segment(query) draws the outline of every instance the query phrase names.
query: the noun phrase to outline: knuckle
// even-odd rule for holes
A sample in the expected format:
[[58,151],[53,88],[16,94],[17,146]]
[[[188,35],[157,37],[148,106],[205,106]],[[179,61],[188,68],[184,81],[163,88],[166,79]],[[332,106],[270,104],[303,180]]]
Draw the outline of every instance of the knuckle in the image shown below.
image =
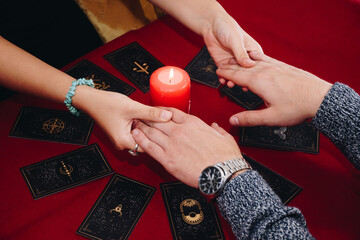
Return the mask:
[[173,127],[172,132],[175,136],[181,136],[182,134],[182,130],[178,128],[174,128]]
[[149,137],[152,137],[155,133],[155,129],[153,128],[147,128],[146,133]]
[[151,107],[151,108],[148,109],[148,115],[150,119],[155,119],[157,117],[157,113],[156,109]]
[[145,152],[152,153],[155,151],[155,147],[153,143],[152,145],[150,141],[146,142],[144,142],[143,147],[144,151],[145,150],[147,151]]

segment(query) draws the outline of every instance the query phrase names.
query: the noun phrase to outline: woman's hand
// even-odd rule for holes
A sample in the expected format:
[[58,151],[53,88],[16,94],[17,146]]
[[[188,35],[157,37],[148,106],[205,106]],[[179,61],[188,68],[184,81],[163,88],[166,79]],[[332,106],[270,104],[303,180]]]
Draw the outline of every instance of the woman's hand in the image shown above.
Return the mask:
[[236,60],[237,64],[244,67],[251,67],[255,65],[255,61],[252,60],[248,55],[248,51],[257,51],[262,52],[261,46],[248,34],[243,30],[233,18],[226,13],[222,17],[218,17],[214,19],[209,29],[202,34],[205,42],[209,51],[217,66],[220,67],[225,63],[226,64],[232,59]]
[[[262,52],[262,47],[239,26],[239,25],[225,10],[216,0],[178,0],[174,1],[164,0],[149,0],[181,22],[190,29],[196,33],[202,36],[209,51],[217,66],[221,68],[221,64],[226,63],[231,59],[235,59],[238,64],[244,67],[251,67],[256,63],[250,59],[247,52],[255,50]],[[228,82],[228,86],[234,86],[234,82]],[[225,79],[219,79],[221,83],[225,84]]]
[[[116,148],[120,150],[127,149],[133,149],[136,144],[131,133],[133,122],[136,119],[157,122],[165,122],[170,120],[172,116],[172,112],[162,109],[148,106],[135,101],[122,94],[114,92],[98,90],[85,86],[79,86],[76,91],[77,91],[73,98],[73,104],[86,112],[97,122],[110,138]],[[140,148],[139,151],[143,151]]]

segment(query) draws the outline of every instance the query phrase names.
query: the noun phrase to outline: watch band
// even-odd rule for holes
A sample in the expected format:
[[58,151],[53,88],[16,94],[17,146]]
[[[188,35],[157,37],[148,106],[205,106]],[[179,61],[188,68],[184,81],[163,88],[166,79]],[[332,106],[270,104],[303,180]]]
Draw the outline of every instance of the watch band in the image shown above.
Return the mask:
[[199,190],[206,198],[209,201],[220,194],[224,187],[226,183],[230,178],[233,174],[241,170],[247,169],[251,169],[251,167],[244,158],[236,158],[227,161],[218,163],[214,165],[208,167],[203,170],[199,177]]
[[233,175],[234,173],[244,169],[252,169],[251,167],[244,158],[237,158],[226,161],[217,164],[215,165],[223,169],[225,175],[225,179],[227,179]]

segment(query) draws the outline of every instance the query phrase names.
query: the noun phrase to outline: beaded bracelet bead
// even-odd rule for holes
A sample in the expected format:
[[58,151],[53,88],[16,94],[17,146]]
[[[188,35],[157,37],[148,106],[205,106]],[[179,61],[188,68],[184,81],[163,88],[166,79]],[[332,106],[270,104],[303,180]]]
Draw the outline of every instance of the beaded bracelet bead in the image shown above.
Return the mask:
[[65,97],[65,101],[64,102],[70,112],[71,113],[76,116],[79,116],[80,114],[78,110],[73,106],[72,105],[72,98],[75,94],[76,87],[80,85],[86,85],[92,87],[94,87],[94,84],[92,79],[88,79],[88,80],[84,78],[80,78],[80,79],[72,81],[72,85],[71,85],[69,90]]

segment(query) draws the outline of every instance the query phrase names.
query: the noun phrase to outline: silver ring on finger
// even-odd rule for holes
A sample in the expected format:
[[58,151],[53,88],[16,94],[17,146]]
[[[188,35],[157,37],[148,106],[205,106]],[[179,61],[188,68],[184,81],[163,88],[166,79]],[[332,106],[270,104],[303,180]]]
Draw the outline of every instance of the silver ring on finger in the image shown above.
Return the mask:
[[137,150],[139,146],[137,143],[134,148],[135,149],[132,149],[128,150],[128,153],[133,156],[138,156],[138,154],[139,154]]

